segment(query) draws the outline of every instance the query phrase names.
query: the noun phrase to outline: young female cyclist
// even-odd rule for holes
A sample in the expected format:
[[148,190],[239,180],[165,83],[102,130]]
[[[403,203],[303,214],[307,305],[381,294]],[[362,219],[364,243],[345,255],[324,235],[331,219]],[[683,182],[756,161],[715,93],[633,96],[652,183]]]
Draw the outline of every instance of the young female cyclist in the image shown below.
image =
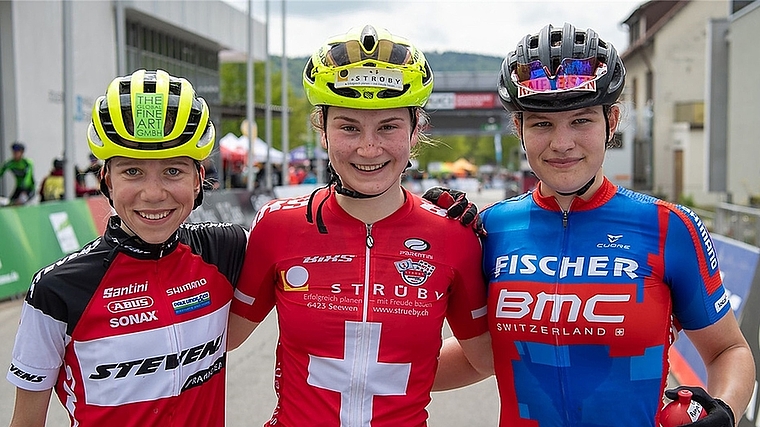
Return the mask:
[[230,345],[235,348],[275,306],[280,329],[276,371],[277,408],[267,426],[425,426],[444,318],[468,354],[478,355],[471,363],[486,372],[491,370],[490,341],[485,320],[485,288],[480,270],[481,246],[472,230],[446,218],[446,211],[403,189],[400,179],[421,136],[422,108],[432,90],[433,77],[423,54],[403,39],[369,25],[328,41],[310,58],[304,70],[303,83],[309,101],[316,106],[313,123],[321,131],[321,143],[328,152],[333,175],[330,184],[306,197],[272,202],[261,209],[251,227],[250,242],[268,242],[266,249],[250,246],[233,303],[230,325]]
[[[505,108],[513,114],[513,122],[531,167],[541,181],[533,192],[492,205],[480,213],[488,235],[484,241],[484,272],[488,278],[488,314],[501,407],[501,426],[657,426],[669,369],[668,350],[675,337],[673,328],[683,328],[707,366],[707,391],[693,386],[694,399],[707,408],[709,416],[693,425],[703,427],[732,427],[747,405],[753,389],[754,361],[728,302],[709,235],[699,218],[689,209],[618,187],[605,178],[602,168],[606,147],[611,144],[621,116],[616,102],[624,86],[625,68],[614,47],[600,39],[592,29],[579,30],[568,23],[559,28],[548,25],[537,34],[525,36],[504,60],[498,80],[498,92]],[[449,356],[457,354],[457,342],[447,342],[441,361],[442,382],[450,374],[467,375],[466,365],[449,364]],[[673,400],[675,389],[664,393]]]
[[117,214],[110,218],[104,235],[74,253],[40,271],[33,280],[23,307],[8,378],[18,388],[11,427],[44,426],[52,388],[68,412],[72,426],[225,426],[225,373],[227,320],[234,287],[243,262],[247,241],[246,231],[240,226],[225,224],[183,224],[193,209],[201,203],[204,170],[200,163],[214,147],[215,135],[206,102],[197,96],[188,80],[171,76],[165,72],[139,70],[128,76],[116,78],[94,105],[88,140],[91,152],[105,163],[101,173],[101,189]]

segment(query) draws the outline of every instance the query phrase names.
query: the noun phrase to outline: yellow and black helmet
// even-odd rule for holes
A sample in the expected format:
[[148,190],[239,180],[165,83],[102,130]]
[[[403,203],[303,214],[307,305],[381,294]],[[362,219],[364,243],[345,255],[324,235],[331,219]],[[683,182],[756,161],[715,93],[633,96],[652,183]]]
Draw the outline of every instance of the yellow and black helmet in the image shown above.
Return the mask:
[[98,98],[93,107],[92,118],[87,135],[90,149],[97,158],[104,160],[116,156],[144,159],[161,159],[186,156],[199,161],[207,157],[213,148],[215,140],[215,129],[209,117],[209,109],[204,99],[197,96],[191,84],[185,79],[172,76],[163,70],[149,71],[141,69],[127,76],[118,77],[111,82],[105,95]]
[[406,40],[391,34],[386,30],[369,25],[350,29],[346,34],[330,39],[308,60],[303,73],[303,85],[308,99],[312,105],[336,106],[359,109],[383,109],[403,107],[423,107],[433,90],[433,75],[423,53]]

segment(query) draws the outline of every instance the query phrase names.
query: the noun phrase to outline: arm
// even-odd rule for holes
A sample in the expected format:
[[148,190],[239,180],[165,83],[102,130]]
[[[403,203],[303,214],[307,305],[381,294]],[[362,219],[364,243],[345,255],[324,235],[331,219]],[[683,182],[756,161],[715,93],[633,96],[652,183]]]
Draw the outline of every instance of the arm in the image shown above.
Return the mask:
[[246,340],[259,324],[260,323],[250,321],[243,317],[233,313],[230,313],[228,323],[228,330],[227,351],[233,350],[240,346]]
[[707,391],[711,396],[721,399],[731,407],[737,420],[740,418],[747,406],[752,395],[755,377],[755,366],[753,356],[733,314],[729,313],[716,323],[710,326],[697,330],[685,330],[686,334],[698,351],[706,367],[708,379],[707,384]]
[[13,414],[10,423],[10,427],[41,427],[45,425],[49,402],[52,389],[48,389],[43,391],[30,391],[18,388],[16,390],[16,396]]
[[447,338],[444,343],[440,352],[439,363],[432,391],[443,391],[462,387],[473,384],[493,375],[493,360],[490,334],[487,332],[474,338],[460,341],[453,337]]

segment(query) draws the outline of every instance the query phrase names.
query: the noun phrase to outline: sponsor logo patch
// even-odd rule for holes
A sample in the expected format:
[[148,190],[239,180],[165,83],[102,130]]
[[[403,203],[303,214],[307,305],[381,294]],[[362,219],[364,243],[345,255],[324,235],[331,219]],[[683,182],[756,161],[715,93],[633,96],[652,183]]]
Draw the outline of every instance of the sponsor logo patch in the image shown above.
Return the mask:
[[112,301],[107,304],[107,308],[110,312],[115,314],[123,312],[136,310],[141,309],[149,308],[153,306],[154,300],[149,296],[144,296],[124,300]]
[[172,302],[172,306],[174,310],[176,315],[182,314],[196,310],[211,305],[210,293],[207,291],[200,294]]

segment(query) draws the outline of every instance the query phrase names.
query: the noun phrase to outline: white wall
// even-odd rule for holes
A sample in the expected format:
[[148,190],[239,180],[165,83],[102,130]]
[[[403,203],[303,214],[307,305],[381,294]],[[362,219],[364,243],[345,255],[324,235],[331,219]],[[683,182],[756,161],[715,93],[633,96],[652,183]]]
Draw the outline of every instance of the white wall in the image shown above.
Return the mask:
[[[656,35],[654,41],[654,56],[652,60],[654,71],[654,151],[653,155],[654,191],[663,194],[672,199],[674,195],[674,173],[673,138],[671,127],[675,120],[675,105],[680,102],[696,102],[705,100],[706,49],[707,24],[710,18],[725,17],[728,13],[728,2],[724,0],[714,1],[691,1],[673,17]],[[717,196],[707,193],[704,181],[704,139],[702,130],[694,130],[688,139],[689,143],[684,148],[684,195],[693,197],[698,204],[714,202]]]
[[760,26],[760,2],[756,2],[743,10],[730,22],[729,39],[729,47],[728,146],[727,187],[732,194],[734,203],[747,204],[749,195],[760,195],[760,84],[756,82],[760,65],[760,57],[757,42]]

